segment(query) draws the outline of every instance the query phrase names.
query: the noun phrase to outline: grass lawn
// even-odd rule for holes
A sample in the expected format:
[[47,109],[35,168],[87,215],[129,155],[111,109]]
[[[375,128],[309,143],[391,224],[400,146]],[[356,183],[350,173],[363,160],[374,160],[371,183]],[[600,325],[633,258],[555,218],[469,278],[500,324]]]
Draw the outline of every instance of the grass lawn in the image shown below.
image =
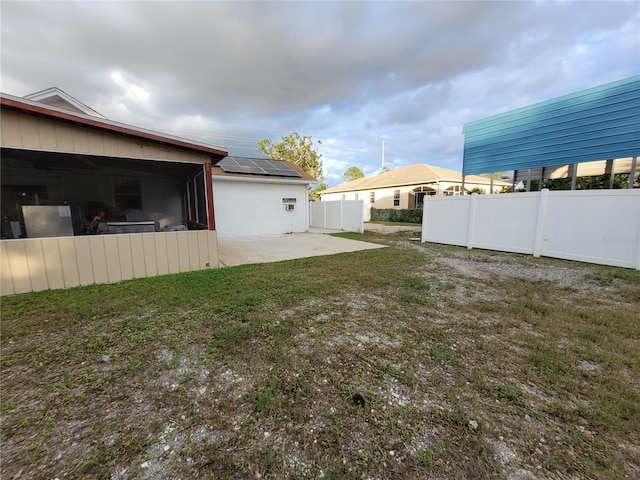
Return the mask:
[[104,285],[13,296],[2,299],[1,342],[1,478],[40,478],[162,479],[171,478],[292,479],[605,478],[640,478],[640,271],[410,242],[411,231],[391,235],[368,233],[357,238],[389,244],[389,248],[275,263],[219,269]]

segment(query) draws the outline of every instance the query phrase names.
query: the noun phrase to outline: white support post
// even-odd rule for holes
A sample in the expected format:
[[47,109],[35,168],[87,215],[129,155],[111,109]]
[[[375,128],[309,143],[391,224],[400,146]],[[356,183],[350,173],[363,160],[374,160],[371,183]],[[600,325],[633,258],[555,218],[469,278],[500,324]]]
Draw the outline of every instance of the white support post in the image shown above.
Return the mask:
[[637,242],[636,260],[636,264],[635,266],[636,270],[640,270],[640,237]]
[[549,189],[542,189],[540,192],[536,222],[534,233],[533,256],[536,257],[540,257],[543,243],[545,241],[544,234],[544,225],[548,200]]
[[427,214],[429,202],[429,196],[425,196],[423,200],[423,213],[421,235],[421,243],[422,243],[426,242],[425,237],[426,239],[427,219]]
[[637,156],[632,157],[632,163],[630,171],[629,176],[628,188],[631,189],[633,188],[636,172],[637,164]]
[[327,215],[326,211],[328,202],[323,202],[323,219],[322,228],[327,228]]
[[530,167],[527,172],[527,177],[526,192],[530,192],[531,190],[530,185],[531,187],[531,183],[532,171]]
[[474,192],[471,195],[470,199],[468,224],[467,229],[467,249],[473,249],[474,237],[475,226],[476,206],[477,202],[478,194]]

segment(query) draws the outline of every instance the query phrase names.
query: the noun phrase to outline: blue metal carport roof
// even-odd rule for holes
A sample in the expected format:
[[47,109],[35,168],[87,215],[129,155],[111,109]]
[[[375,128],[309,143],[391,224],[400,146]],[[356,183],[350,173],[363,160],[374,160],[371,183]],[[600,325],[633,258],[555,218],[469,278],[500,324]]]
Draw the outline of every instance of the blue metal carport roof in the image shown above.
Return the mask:
[[604,85],[504,113],[466,124],[463,130],[465,137],[463,164],[463,175],[544,167],[636,156],[640,156],[640,75]]

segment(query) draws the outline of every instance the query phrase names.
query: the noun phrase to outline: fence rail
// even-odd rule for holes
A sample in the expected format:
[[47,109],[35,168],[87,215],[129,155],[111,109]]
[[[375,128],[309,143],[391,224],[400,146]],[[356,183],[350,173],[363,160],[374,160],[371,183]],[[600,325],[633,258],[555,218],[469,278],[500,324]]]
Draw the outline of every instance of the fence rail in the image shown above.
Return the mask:
[[423,215],[422,241],[528,254],[630,268],[640,269],[640,190],[550,191],[545,189],[540,192],[518,193],[495,195],[477,195],[454,197],[430,197],[425,200]]
[[110,283],[128,279],[148,277],[171,273],[178,273],[218,267],[218,252],[216,231],[199,231],[142,233],[6,240],[0,241],[0,252],[1,256],[0,271],[1,276],[0,293],[6,295],[51,289],[66,288],[84,285]]

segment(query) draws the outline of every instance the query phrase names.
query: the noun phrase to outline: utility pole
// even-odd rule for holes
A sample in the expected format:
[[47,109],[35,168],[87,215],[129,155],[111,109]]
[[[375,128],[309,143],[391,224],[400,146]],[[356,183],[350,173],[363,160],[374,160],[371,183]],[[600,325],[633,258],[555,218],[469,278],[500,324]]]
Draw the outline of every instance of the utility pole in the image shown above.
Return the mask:
[[385,150],[384,139],[382,142],[382,150],[381,165],[381,169],[380,173],[383,173],[384,171],[384,160]]

